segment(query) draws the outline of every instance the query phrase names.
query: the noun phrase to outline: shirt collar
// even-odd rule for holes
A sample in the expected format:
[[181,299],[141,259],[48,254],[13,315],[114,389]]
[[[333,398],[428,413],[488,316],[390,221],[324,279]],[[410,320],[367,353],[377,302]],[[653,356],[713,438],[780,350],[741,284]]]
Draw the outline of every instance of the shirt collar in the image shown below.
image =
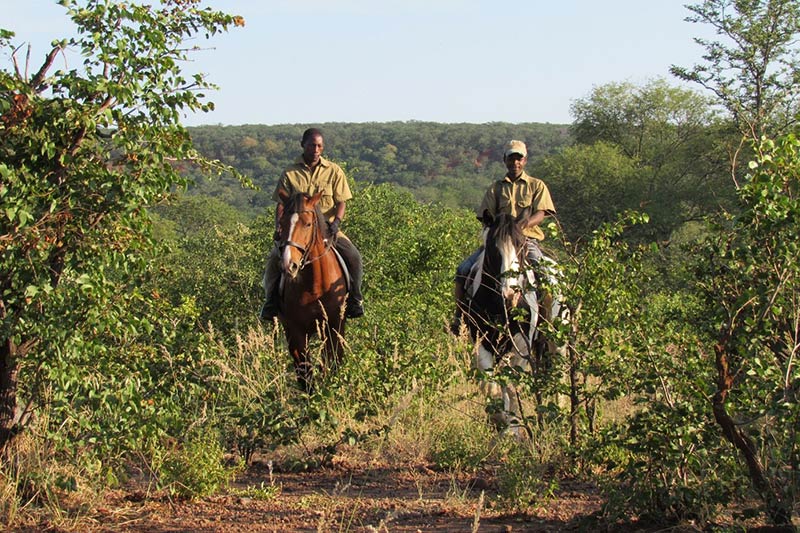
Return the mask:
[[507,174],[504,176],[502,181],[509,183],[515,183],[521,181],[530,182],[532,179],[531,175],[530,177],[523,169],[523,173],[520,176],[520,177],[515,180],[511,180]]
[[[306,168],[309,168],[306,163],[302,156],[303,155],[301,155],[296,158],[295,164],[299,165]],[[319,166],[323,167],[327,167],[330,165],[330,161],[325,158],[321,156]]]

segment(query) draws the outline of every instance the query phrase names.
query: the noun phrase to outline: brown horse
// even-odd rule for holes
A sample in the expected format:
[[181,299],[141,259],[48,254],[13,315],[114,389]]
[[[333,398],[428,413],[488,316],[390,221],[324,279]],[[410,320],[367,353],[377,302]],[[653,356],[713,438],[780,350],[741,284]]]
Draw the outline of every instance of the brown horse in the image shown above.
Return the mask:
[[284,238],[278,243],[281,255],[280,263],[283,272],[280,297],[281,311],[279,318],[283,326],[299,383],[303,390],[308,391],[312,389],[313,364],[309,353],[309,341],[316,333],[322,341],[322,360],[319,365],[322,371],[334,370],[342,359],[342,344],[345,326],[344,305],[347,294],[347,280],[334,249],[334,242],[319,206],[321,192],[315,195],[297,194],[282,199],[284,208],[280,223],[280,235]]

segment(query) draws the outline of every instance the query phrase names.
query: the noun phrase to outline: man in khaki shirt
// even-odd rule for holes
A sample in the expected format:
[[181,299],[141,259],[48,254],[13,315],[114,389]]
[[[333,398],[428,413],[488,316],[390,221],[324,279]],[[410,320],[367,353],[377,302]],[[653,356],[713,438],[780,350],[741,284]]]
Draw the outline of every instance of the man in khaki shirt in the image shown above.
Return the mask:
[[[338,165],[322,157],[324,142],[322,132],[314,127],[304,132],[301,142],[304,154],[283,172],[272,198],[277,202],[276,217],[276,242],[279,238],[279,222],[283,213],[283,205],[280,199],[281,195],[288,196],[298,193],[313,195],[321,191],[320,208],[329,225],[331,233],[335,238],[335,247],[345,262],[351,277],[351,285],[346,308],[346,317],[357,318],[364,314],[361,287],[363,272],[361,256],[358,250],[344,234],[339,232],[339,226],[344,216],[346,203],[352,196],[345,174]],[[266,298],[260,314],[262,320],[270,320],[279,314],[278,301],[276,291],[280,273],[278,248],[274,247],[268,257],[263,282]]]
[[[486,192],[477,213],[479,219],[483,220],[486,214],[494,217],[500,214],[508,214],[516,218],[527,238],[527,257],[530,265],[539,264],[543,256],[538,243],[544,239],[544,234],[539,226],[547,216],[555,214],[555,209],[549,190],[543,181],[527,174],[524,169],[527,162],[527,148],[523,141],[513,140],[505,145],[503,159],[507,172],[505,176],[491,185]],[[483,249],[479,248],[459,265],[456,272],[454,293],[456,301],[456,314],[450,329],[457,335],[465,302],[465,282],[470,271]]]

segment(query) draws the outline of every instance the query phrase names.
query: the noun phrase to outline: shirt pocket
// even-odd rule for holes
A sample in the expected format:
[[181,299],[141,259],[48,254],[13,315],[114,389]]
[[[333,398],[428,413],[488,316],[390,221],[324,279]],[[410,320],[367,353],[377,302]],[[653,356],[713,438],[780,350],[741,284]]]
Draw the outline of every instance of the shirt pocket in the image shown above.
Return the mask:
[[531,204],[528,200],[524,199],[517,199],[514,204],[514,213],[513,211],[514,216],[518,216],[527,208],[531,206]]
[[320,202],[321,209],[325,212],[334,207],[333,190],[332,184],[326,183],[321,186],[320,189],[322,192],[322,196]]

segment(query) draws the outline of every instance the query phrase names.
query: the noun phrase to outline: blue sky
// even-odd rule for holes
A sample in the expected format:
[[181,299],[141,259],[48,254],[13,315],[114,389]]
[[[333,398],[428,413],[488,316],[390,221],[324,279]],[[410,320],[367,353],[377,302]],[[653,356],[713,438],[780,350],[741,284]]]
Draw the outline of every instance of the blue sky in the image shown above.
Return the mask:
[[[215,112],[185,117],[185,124],[261,124],[406,121],[465,122],[571,122],[570,105],[575,99],[587,97],[594,86],[625,81],[640,84],[659,76],[679,84],[669,73],[670,65],[690,66],[701,61],[702,48],[691,40],[696,36],[709,37],[709,28],[683,21],[690,13],[680,0],[221,0],[206,0],[204,4],[245,18],[246,26],[212,38],[187,69],[205,72],[220,89],[208,95],[216,105]],[[69,35],[71,23],[55,0],[0,0],[1,27],[17,32],[16,42],[32,43],[32,64],[45,55],[49,41]],[[0,56],[1,67],[8,68],[8,55]]]

